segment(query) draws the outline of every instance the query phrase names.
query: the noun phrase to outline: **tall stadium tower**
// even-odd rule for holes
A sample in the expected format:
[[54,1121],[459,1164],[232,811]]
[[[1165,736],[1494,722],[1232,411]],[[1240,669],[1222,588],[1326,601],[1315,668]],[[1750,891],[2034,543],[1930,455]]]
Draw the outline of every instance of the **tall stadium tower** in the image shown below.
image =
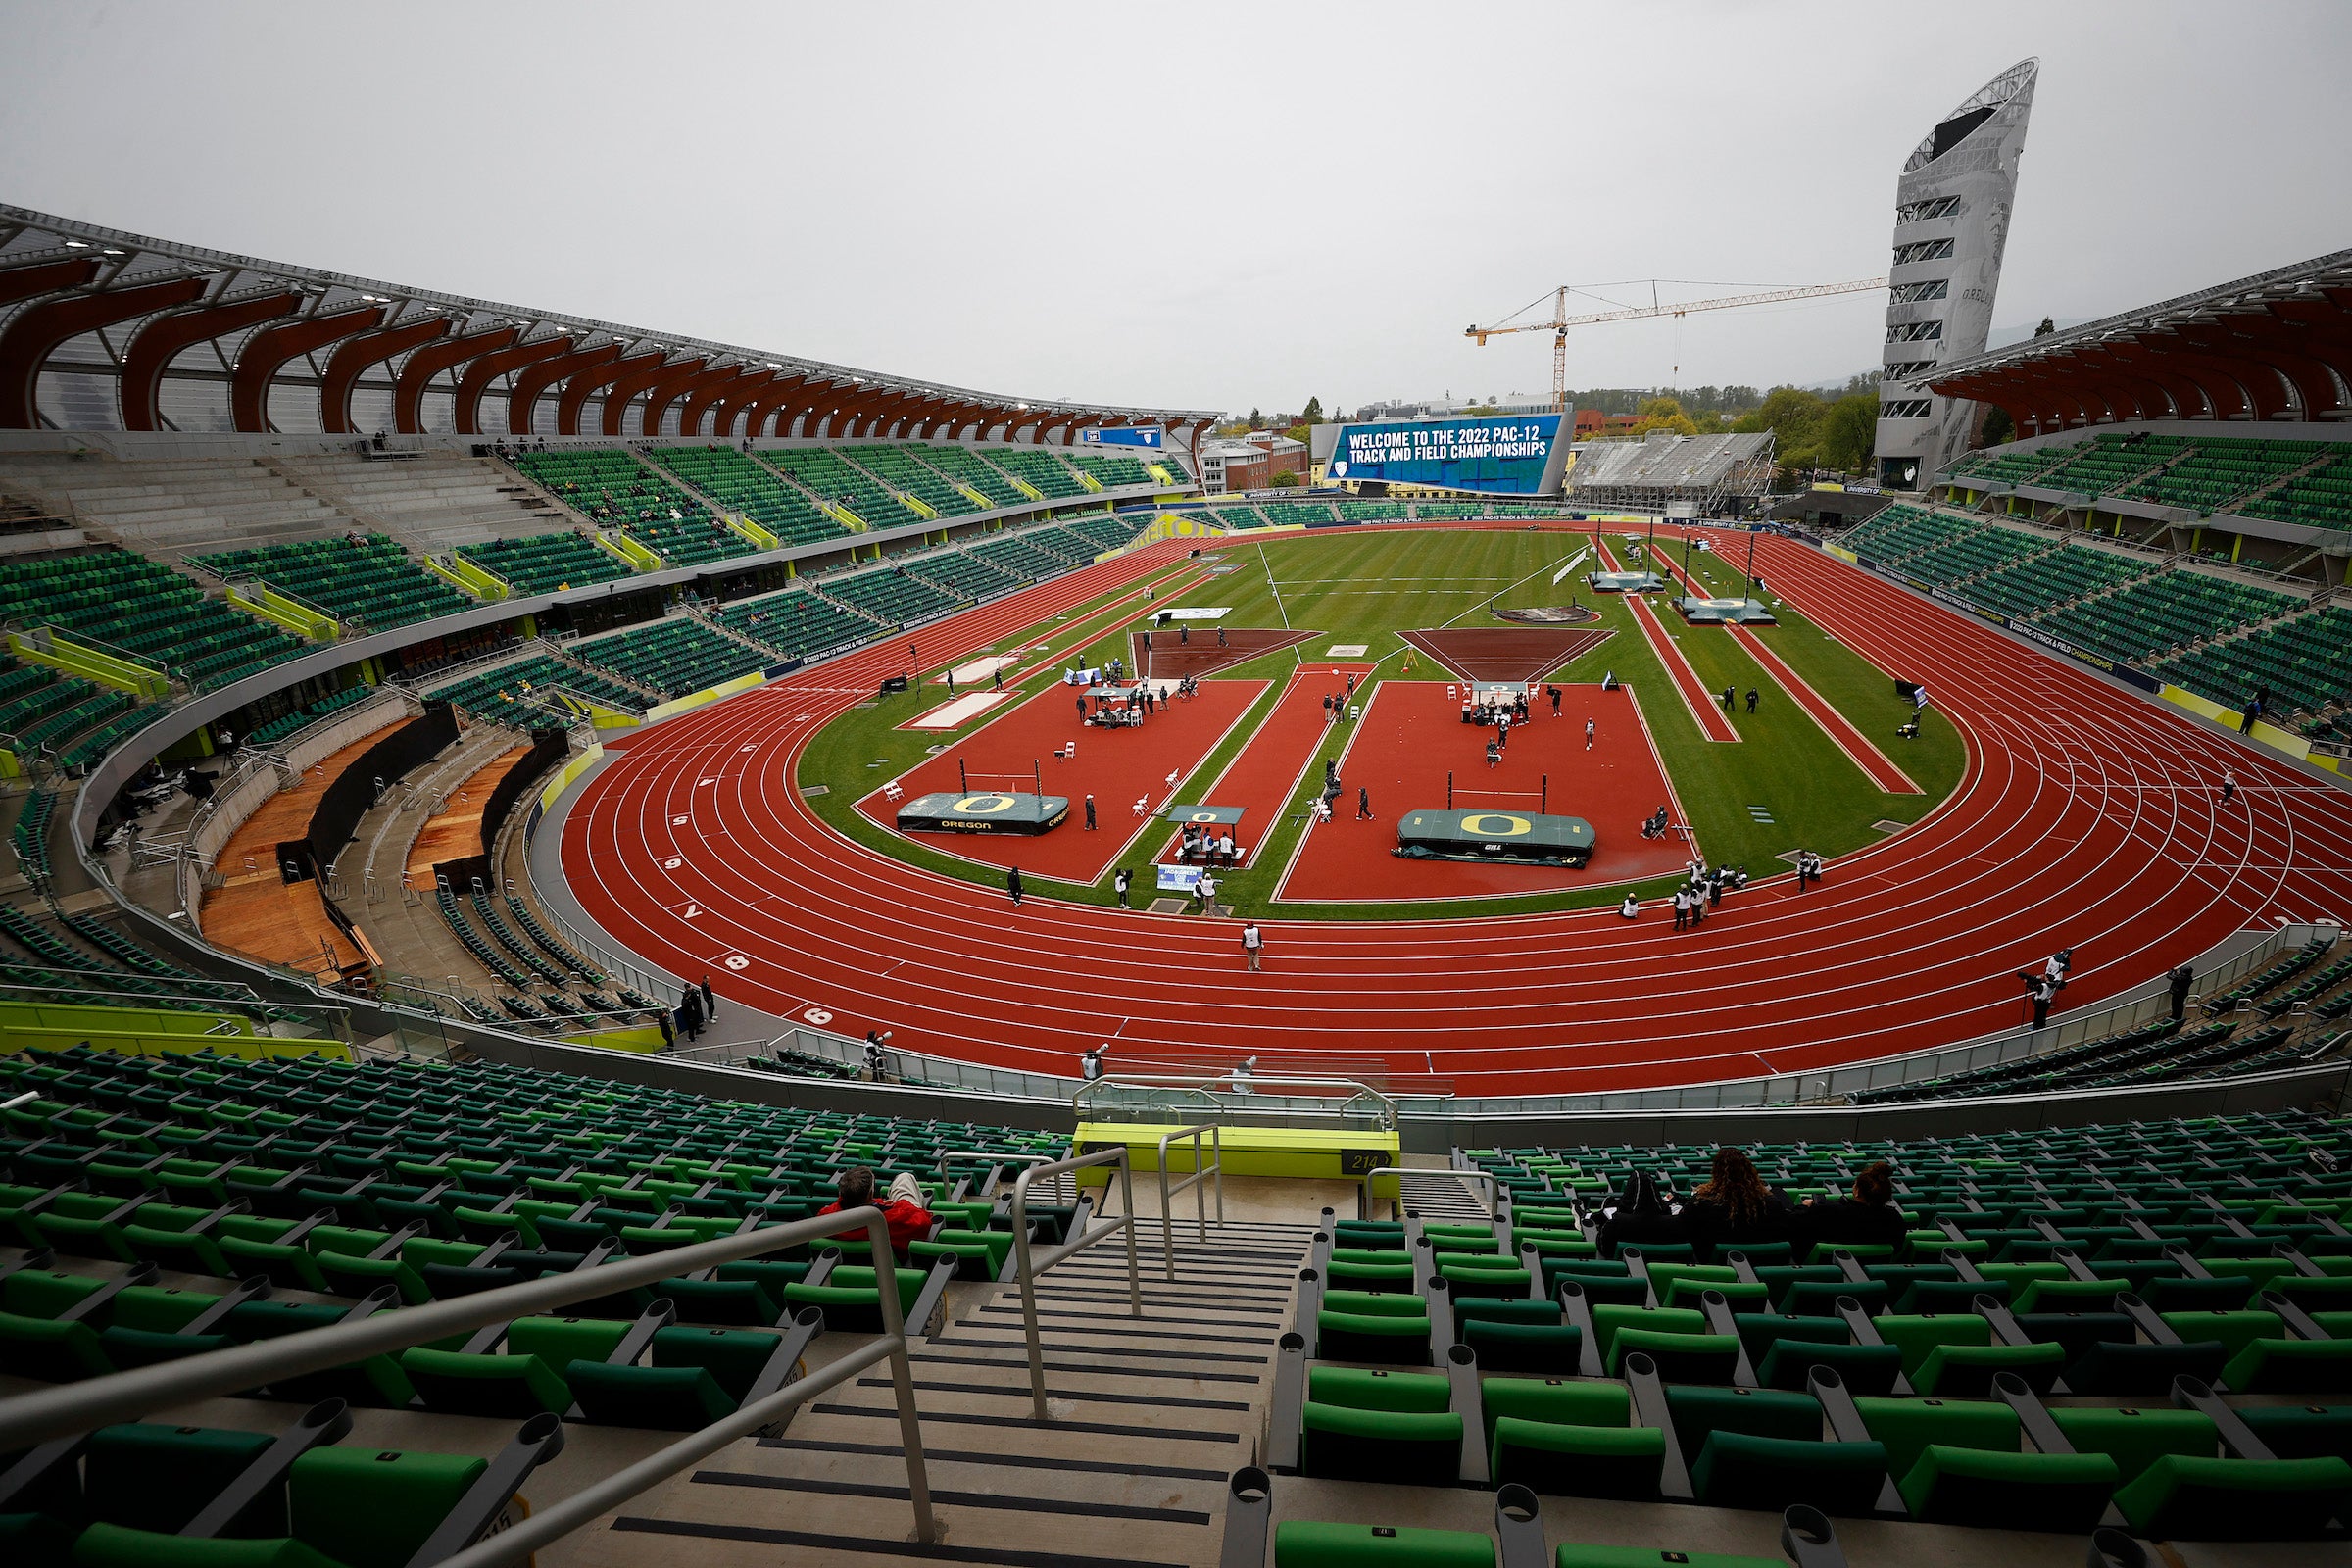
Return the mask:
[[2038,67],[2030,57],[1988,82],[1939,121],[1906,160],[1898,181],[1876,445],[1882,485],[1917,490],[1968,447],[1978,404],[1933,395],[1925,382],[1937,365],[1980,353],[1986,343]]

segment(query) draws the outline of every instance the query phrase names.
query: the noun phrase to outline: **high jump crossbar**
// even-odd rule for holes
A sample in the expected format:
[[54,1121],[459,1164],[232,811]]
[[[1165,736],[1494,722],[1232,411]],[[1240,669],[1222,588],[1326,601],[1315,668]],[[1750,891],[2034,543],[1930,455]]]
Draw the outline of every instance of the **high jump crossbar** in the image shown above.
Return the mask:
[[[1465,796],[1509,797],[1524,797],[1524,791],[1489,791],[1464,789],[1458,792]],[[1539,814],[1548,814],[1548,773],[1540,777],[1539,804]],[[1454,809],[1456,790],[1453,771],[1449,770],[1447,776],[1446,808]]]

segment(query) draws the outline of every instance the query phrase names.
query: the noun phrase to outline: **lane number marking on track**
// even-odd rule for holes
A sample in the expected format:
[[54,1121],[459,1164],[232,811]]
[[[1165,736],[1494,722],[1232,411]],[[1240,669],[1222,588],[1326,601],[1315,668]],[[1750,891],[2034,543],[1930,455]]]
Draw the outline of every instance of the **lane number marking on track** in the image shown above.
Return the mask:
[[673,870],[681,867],[683,863],[682,858],[672,857],[662,861],[663,869]]
[[689,815],[679,814],[671,816],[670,820],[672,825],[688,825],[691,819]]
[[725,966],[732,970],[739,971],[748,969],[751,960],[746,956],[739,955],[729,956],[723,960]]
[[830,1011],[816,1007],[809,1007],[803,1014],[804,1019],[810,1024],[821,1027],[829,1023],[834,1016]]
[[682,911],[682,917],[690,919],[698,917],[703,912],[700,906],[689,903]]

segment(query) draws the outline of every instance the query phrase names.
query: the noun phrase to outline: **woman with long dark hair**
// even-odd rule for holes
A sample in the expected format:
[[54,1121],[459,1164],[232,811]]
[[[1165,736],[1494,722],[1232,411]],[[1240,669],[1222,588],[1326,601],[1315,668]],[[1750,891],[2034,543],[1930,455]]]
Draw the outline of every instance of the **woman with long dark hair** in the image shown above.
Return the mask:
[[1799,1226],[1804,1239],[1838,1244],[1899,1244],[1907,1226],[1902,1210],[1894,1204],[1892,1166],[1883,1159],[1864,1168],[1857,1175],[1849,1198],[1809,1200],[1797,1213]]
[[1741,1149],[1722,1148],[1714,1155],[1710,1180],[1694,1190],[1683,1212],[1694,1241],[1715,1245],[1782,1239],[1787,1235],[1788,1211],[1785,1198],[1766,1185],[1751,1159]]

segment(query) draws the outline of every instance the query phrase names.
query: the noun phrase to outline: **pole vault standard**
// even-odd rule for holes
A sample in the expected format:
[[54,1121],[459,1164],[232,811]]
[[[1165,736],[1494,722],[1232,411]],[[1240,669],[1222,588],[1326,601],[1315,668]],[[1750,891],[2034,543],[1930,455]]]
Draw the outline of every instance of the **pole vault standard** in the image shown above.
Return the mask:
[[[1539,796],[1539,814],[1548,814],[1548,773],[1541,776]],[[1453,772],[1449,769],[1447,776],[1446,809],[1454,809],[1456,793]],[[1476,791],[1465,790],[1461,794],[1487,796],[1523,796],[1524,792]]]

